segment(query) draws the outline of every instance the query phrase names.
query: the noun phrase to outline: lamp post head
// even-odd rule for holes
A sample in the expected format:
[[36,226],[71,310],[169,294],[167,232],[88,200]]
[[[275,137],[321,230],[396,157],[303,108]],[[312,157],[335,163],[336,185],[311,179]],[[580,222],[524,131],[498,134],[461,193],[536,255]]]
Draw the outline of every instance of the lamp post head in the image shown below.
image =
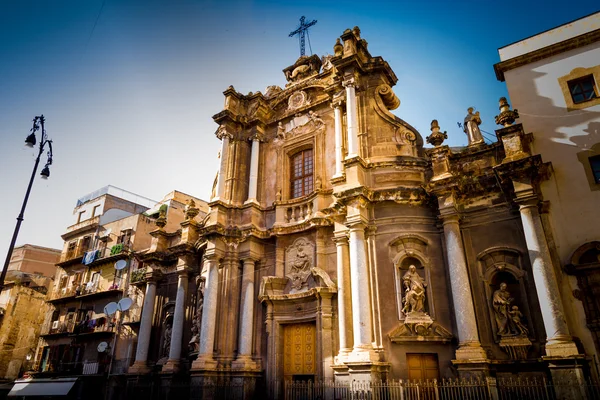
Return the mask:
[[32,132],[31,134],[27,136],[26,141],[25,139],[26,146],[33,148],[35,146],[36,142],[36,138],[34,133]]
[[46,165],[42,170],[40,174],[43,179],[48,179],[50,175],[50,171],[48,166]]

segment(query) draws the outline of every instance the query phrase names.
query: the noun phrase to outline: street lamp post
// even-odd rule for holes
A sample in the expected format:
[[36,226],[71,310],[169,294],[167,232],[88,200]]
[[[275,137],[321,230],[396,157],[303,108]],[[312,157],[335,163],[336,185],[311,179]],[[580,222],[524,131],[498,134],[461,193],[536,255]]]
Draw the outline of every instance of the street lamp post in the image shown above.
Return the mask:
[[8,250],[7,255],[0,277],[0,294],[4,287],[4,282],[7,271],[19,232],[21,224],[24,218],[24,214],[37,170],[41,156],[42,155],[47,144],[49,148],[47,155],[47,162],[41,173],[42,178],[47,179],[50,175],[49,167],[52,163],[52,141],[48,139],[44,126],[45,120],[44,115],[34,117],[33,126],[30,134],[25,141],[26,145],[30,147],[34,147],[36,143],[36,137],[35,133],[41,128],[41,139],[39,145],[39,151],[34,166],[27,190],[25,195],[20,213],[17,218],[17,221],[11,242]]

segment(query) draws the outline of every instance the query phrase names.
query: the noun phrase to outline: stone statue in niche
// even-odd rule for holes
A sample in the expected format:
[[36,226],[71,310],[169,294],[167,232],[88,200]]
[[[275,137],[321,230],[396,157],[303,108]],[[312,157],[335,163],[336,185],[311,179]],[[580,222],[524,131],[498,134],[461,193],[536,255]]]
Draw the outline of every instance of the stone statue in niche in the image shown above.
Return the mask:
[[192,337],[188,345],[190,352],[198,352],[199,348],[200,335],[202,315],[203,311],[204,291],[204,282],[201,277],[197,277],[196,284],[198,288],[197,295],[197,303],[196,312],[193,318],[191,327]]
[[503,281],[498,289],[493,294],[492,301],[494,312],[494,316],[497,326],[497,334],[500,336],[525,336],[529,333],[522,320],[523,315],[519,310],[518,306],[510,304],[514,301],[507,289],[507,284]]
[[304,238],[298,238],[286,251],[286,264],[287,276],[291,281],[292,288],[291,293],[299,292],[307,287],[307,280],[312,272],[311,270],[314,265],[314,245]]
[[417,312],[418,313],[425,313],[425,289],[427,284],[423,278],[418,273],[414,265],[410,265],[408,271],[403,275],[402,279],[404,291],[405,292],[402,312],[407,315]]
[[473,113],[474,109],[473,107],[469,107],[467,116],[465,118],[463,127],[464,131],[467,135],[468,139],[468,146],[483,144],[484,142],[479,126],[482,122],[481,120],[479,111]]
[[167,357],[169,356],[171,341],[172,327],[170,323],[166,325],[163,336],[163,346],[162,353],[163,357]]

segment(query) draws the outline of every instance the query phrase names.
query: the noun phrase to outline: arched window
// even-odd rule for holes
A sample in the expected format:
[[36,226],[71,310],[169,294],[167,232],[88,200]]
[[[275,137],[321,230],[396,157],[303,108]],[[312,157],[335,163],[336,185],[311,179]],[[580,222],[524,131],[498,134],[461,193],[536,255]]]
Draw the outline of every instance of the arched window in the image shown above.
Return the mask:
[[290,175],[291,179],[291,198],[301,197],[312,193],[314,185],[313,184],[313,149],[306,149],[293,155],[291,159],[291,171]]

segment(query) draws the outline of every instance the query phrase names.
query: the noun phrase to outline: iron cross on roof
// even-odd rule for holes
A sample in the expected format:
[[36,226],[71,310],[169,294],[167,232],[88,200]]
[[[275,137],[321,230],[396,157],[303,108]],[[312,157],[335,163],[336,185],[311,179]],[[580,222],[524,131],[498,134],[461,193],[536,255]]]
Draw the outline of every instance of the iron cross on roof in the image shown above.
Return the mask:
[[[297,34],[299,35],[300,47],[300,55],[303,56],[305,55],[305,35],[308,35],[308,28],[316,24],[318,20],[313,20],[305,24],[305,16],[300,17],[300,24],[298,28],[290,33],[288,37],[292,37]],[[310,45],[310,38],[309,40],[309,47]],[[312,54],[312,49],[311,52]]]

